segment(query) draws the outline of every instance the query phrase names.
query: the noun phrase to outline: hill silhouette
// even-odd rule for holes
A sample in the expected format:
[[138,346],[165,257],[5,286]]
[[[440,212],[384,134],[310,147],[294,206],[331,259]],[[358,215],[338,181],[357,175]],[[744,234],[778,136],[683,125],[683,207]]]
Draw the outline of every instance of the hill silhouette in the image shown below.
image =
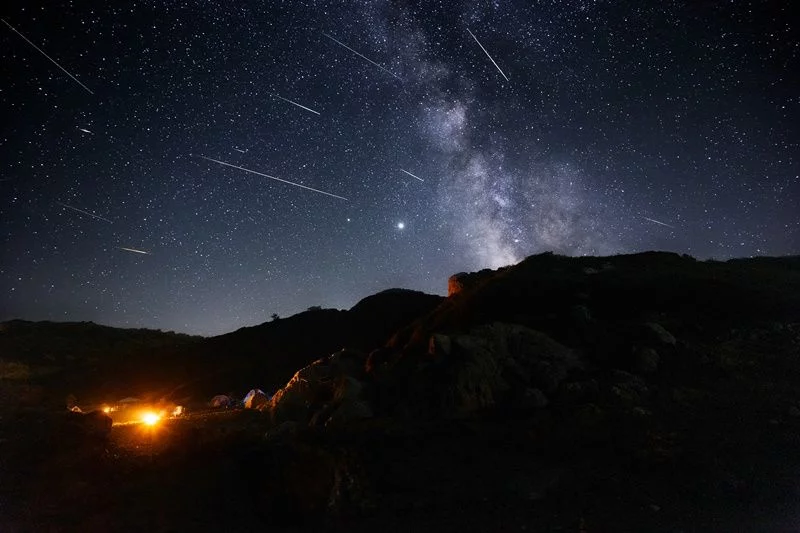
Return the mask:
[[[24,413],[3,412],[0,418],[0,468],[23,489],[0,485],[0,495],[23,511],[0,518],[0,529],[68,522],[83,530],[123,523],[123,532],[152,528],[311,530],[371,531],[452,530],[693,531],[719,530],[792,531],[798,526],[800,411],[800,257],[700,261],[672,253],[652,252],[608,257],[568,257],[540,253],[510,267],[452,276],[447,298],[394,289],[365,298],[349,310],[316,309],[208,339],[137,330],[115,330],[96,325],[11,322],[0,327],[1,391],[32,396]],[[255,385],[276,394],[256,410],[202,412],[150,433],[131,427],[110,428],[100,414],[69,419],[42,408],[66,386],[79,396],[118,394],[207,400],[215,392],[242,394]],[[45,519],[31,501],[50,510]],[[220,486],[238,489],[220,497]]]

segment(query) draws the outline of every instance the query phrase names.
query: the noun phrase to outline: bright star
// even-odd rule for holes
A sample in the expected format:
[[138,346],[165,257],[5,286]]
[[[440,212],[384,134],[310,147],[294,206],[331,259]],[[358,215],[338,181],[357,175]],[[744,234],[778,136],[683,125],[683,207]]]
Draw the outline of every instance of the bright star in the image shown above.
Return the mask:
[[398,228],[396,229],[402,230],[406,227],[405,226],[404,222],[398,222],[396,226]]

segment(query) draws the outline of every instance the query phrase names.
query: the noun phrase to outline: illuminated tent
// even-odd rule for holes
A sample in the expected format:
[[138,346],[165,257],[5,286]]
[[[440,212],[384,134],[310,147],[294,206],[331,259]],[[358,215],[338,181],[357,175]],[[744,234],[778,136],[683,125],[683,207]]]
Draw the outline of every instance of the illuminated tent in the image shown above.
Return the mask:
[[232,407],[233,403],[232,399],[228,396],[224,395],[217,395],[212,398],[209,403],[210,407],[221,408],[227,408]]
[[268,396],[264,392],[259,389],[253,389],[246,395],[243,401],[244,407],[248,409],[257,409],[261,410],[265,407],[269,400]]

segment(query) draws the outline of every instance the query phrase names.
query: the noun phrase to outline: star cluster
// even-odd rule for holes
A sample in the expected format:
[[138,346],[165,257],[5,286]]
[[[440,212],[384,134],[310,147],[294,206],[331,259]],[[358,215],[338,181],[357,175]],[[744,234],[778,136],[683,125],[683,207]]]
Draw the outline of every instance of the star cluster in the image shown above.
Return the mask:
[[800,34],[788,2],[607,2],[603,1],[437,2],[199,2],[29,2],[4,8],[0,30],[2,129],[0,149],[0,319],[93,320],[104,324],[217,334],[312,307],[349,307],[367,294],[398,286],[442,294],[450,273],[509,264],[546,249],[571,255],[626,253],[658,248],[707,258],[800,253],[800,84]]

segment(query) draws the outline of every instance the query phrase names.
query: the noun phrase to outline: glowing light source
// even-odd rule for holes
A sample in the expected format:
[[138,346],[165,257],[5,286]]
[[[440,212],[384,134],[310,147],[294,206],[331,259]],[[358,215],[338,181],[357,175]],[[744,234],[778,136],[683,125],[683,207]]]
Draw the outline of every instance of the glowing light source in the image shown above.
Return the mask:
[[153,426],[158,423],[161,417],[157,414],[152,412],[146,412],[142,415],[141,419],[144,424],[151,426]]

